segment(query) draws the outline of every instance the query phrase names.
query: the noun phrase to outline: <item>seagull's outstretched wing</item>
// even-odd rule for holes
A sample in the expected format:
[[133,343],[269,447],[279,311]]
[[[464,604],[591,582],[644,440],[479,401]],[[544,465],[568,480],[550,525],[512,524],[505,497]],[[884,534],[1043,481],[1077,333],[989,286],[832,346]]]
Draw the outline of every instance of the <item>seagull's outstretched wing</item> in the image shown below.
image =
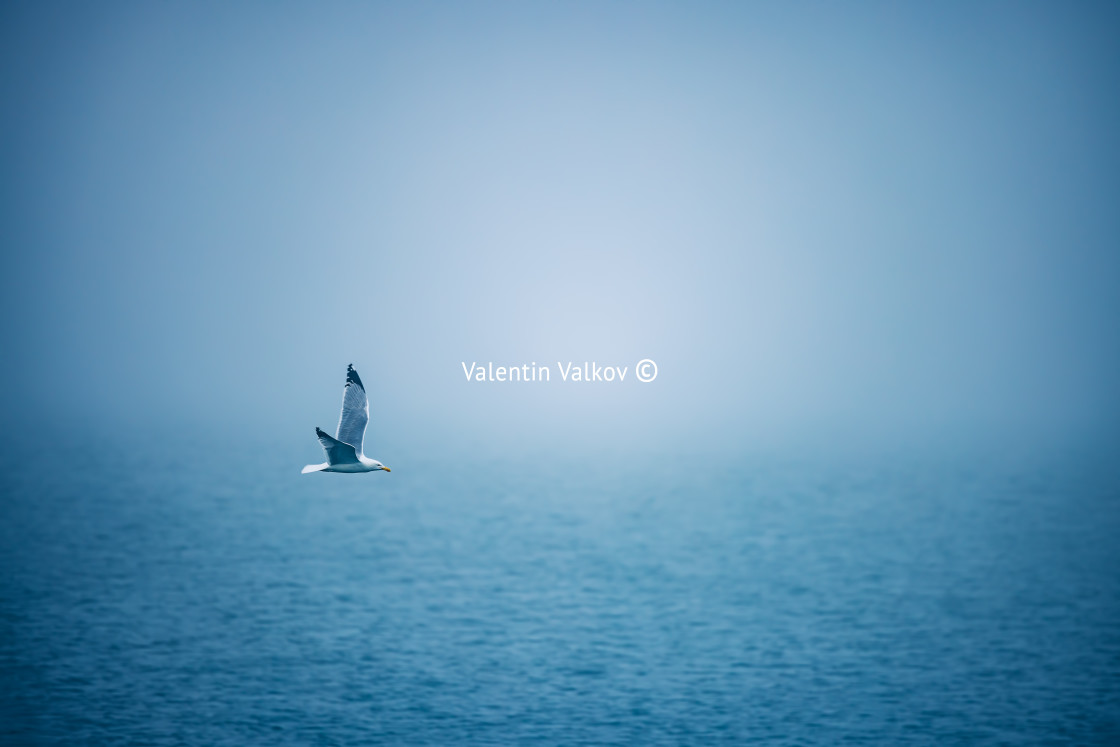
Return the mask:
[[316,433],[326,453],[328,459],[328,463],[332,466],[342,464],[355,463],[359,462],[354,448],[351,444],[344,443],[332,437],[317,427]]
[[363,453],[363,439],[369,416],[368,401],[364,387],[357,373],[351,363],[347,370],[347,379],[344,391],[341,414],[336,436],[337,440],[354,447],[355,452],[359,455]]

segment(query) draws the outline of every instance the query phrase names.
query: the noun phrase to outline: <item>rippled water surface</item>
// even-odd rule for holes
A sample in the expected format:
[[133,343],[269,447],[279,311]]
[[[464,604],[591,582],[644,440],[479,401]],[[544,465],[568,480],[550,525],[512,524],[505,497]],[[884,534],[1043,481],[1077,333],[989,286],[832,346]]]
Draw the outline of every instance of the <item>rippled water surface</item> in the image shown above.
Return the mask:
[[235,466],[200,443],[185,443],[174,457],[140,441],[97,445],[75,468],[59,473],[40,455],[8,449],[0,511],[0,741],[11,743],[292,744],[409,743],[841,743],[1120,743],[1120,480],[1107,459],[1067,456],[1013,460],[917,457],[907,460],[713,459],[667,469],[645,461],[603,459],[580,466],[511,460],[469,466],[399,459],[391,475],[299,475],[300,466],[317,454],[243,453]]

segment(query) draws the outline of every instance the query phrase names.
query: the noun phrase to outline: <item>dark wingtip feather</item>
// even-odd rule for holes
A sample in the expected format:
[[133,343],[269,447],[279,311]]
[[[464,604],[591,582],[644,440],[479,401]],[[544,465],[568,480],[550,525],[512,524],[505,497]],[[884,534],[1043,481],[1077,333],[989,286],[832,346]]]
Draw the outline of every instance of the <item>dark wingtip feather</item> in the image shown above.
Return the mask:
[[319,437],[327,435],[318,427],[315,428],[316,434]]
[[347,385],[353,383],[355,384],[364,391],[364,386],[352,364],[349,364],[347,371]]

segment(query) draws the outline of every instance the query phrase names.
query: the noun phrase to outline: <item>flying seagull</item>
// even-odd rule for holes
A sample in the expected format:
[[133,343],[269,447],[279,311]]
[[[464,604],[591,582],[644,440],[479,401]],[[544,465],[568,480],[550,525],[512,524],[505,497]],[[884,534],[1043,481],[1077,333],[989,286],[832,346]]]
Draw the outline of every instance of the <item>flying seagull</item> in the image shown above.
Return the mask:
[[336,437],[332,437],[316,426],[316,434],[326,454],[328,461],[322,464],[307,465],[301,470],[304,474],[318,471],[351,473],[372,472],[382,470],[388,472],[392,471],[379,461],[366,457],[363,453],[363,439],[369,416],[368,400],[363,384],[351,363],[347,370],[347,378],[344,390],[341,414]]

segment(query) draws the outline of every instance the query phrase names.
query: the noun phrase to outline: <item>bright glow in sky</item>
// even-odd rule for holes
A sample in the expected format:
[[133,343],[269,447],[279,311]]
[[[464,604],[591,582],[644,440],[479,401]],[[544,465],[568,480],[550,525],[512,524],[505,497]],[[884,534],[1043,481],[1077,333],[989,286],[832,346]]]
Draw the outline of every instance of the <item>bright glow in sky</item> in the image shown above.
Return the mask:
[[[345,365],[354,362],[372,392],[375,428],[415,448],[462,439],[553,447],[623,441],[662,447],[779,432],[920,433],[1091,431],[1120,422],[1120,210],[1119,14],[1107,4],[967,4],[393,4],[123,4],[7,6],[0,12],[0,223],[3,227],[3,412],[16,419],[210,423],[236,429],[258,420],[302,438],[336,416]],[[575,360],[628,366],[647,356],[659,362],[660,378],[649,386],[512,388],[466,384],[460,361],[514,365]]]

